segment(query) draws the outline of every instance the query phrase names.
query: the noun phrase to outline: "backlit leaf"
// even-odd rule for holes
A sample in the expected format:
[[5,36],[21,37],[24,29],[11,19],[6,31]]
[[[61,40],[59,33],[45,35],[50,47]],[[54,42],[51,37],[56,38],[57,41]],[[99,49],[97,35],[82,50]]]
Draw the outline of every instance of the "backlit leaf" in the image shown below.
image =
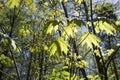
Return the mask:
[[92,48],[93,46],[94,45],[98,47],[100,47],[100,46],[99,42],[100,44],[100,39],[95,35],[91,33],[87,32],[86,32],[81,36],[80,40],[80,44],[85,45],[86,43],[88,47]]
[[56,20],[54,21],[50,21],[45,24],[45,28],[44,32],[47,34],[49,34],[50,32],[50,35],[53,30],[56,31],[58,30],[58,26],[59,22]]
[[117,29],[116,30],[116,26],[112,21],[102,18],[98,19],[94,19],[93,22],[95,26],[95,30],[98,34],[99,33],[105,30],[106,32],[106,34],[112,34],[116,33]]
[[75,10],[74,9],[74,14],[75,16],[79,16],[79,13]]
[[70,73],[66,71],[62,71],[62,75],[69,76],[70,74]]
[[74,2],[79,3],[79,4],[84,0],[74,0]]
[[19,4],[19,0],[7,0],[6,4],[10,6],[10,8],[13,8],[18,6]]
[[75,33],[79,32],[78,31],[76,25],[79,26],[85,25],[85,23],[81,20],[74,19],[70,21],[68,25],[64,27],[62,35],[66,37],[66,38],[70,37],[74,38],[75,37]]
[[25,0],[25,3],[27,6],[28,7],[32,10],[35,11],[36,9],[36,5],[34,1],[35,0]]
[[87,75],[87,78],[91,79],[95,78],[91,75]]
[[63,37],[59,37],[58,39],[53,42],[49,48],[50,54],[50,55],[54,55],[56,53],[60,55],[63,51],[66,55],[67,54],[69,45],[61,38]]

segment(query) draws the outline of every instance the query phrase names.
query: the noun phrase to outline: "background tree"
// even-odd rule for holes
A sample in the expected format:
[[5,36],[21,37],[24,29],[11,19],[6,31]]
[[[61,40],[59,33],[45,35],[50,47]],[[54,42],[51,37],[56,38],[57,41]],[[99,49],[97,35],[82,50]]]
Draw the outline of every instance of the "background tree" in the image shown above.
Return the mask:
[[0,12],[1,10],[0,17],[1,15],[0,24],[0,80],[7,80],[11,79],[24,80],[79,80],[105,80],[114,79],[119,80],[119,50],[120,46],[119,39],[119,19],[117,15],[116,17],[115,11],[116,7],[112,4],[108,2],[98,2],[97,4],[91,0],[25,0],[5,0],[7,1],[2,0],[0,3]]

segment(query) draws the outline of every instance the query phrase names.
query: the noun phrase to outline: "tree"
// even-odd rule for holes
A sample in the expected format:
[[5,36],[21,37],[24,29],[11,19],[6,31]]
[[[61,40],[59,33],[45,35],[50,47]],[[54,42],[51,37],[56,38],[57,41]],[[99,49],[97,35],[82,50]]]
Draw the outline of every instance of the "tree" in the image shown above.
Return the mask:
[[[110,3],[107,2],[94,5],[92,4],[96,3],[91,0],[90,1],[84,0],[25,0],[5,0],[7,1],[2,0],[0,3],[0,11],[1,9],[0,17],[1,15],[0,24],[1,27],[0,32],[0,80],[7,80],[11,79],[24,80],[79,80],[104,80],[115,79],[119,80],[119,74],[116,73],[119,71],[119,63],[115,62],[120,58],[116,58],[120,51],[119,50],[120,46],[119,39],[119,17],[117,21],[116,17],[117,17],[114,13],[114,6]],[[116,76],[112,78],[109,78],[110,75]],[[113,68],[115,70],[109,70]],[[80,30],[83,29],[84,31]]]

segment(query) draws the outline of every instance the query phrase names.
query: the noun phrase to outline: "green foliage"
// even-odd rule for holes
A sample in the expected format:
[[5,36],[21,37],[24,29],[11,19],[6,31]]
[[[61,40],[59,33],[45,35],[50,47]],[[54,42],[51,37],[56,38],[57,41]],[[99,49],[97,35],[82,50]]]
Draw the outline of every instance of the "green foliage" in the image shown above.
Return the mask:
[[56,52],[57,55],[61,55],[62,51],[63,52],[66,54],[67,54],[69,45],[64,41],[62,37],[59,37],[58,39],[53,42],[49,48],[50,54],[50,55],[54,55]]
[[[116,22],[115,20],[111,21],[110,15],[114,12],[112,4],[105,3],[101,5],[92,6],[96,14],[102,18],[95,18],[94,14],[93,20],[88,22],[89,28],[86,24],[88,20],[92,19],[90,15],[92,16],[91,11],[89,11],[91,7],[86,6],[91,6],[89,0],[75,0],[37,0],[2,0],[0,3],[0,32],[0,70],[13,77],[18,80],[19,74],[16,74],[16,72],[20,73],[21,80],[28,78],[32,80],[38,80],[36,79],[45,80],[86,80],[85,76],[90,80],[100,80],[100,77],[104,76],[101,71],[108,68],[105,67],[107,62],[109,63],[109,59],[113,59],[111,54],[117,53],[115,60],[117,60],[119,56],[119,52],[120,51],[116,52],[116,47],[120,47],[119,40],[119,32],[117,33],[120,24],[119,19]],[[7,80],[10,78],[3,73],[1,78],[0,74],[0,80]],[[114,73],[109,73],[108,76],[114,74],[114,78],[108,78],[110,79],[116,78]],[[118,65],[117,61],[115,63],[118,70]],[[101,73],[100,76],[95,74],[97,73]],[[99,61],[100,66],[96,66]],[[107,70],[108,73],[113,71]],[[92,29],[90,33],[88,29]],[[95,34],[92,32],[95,30]],[[96,70],[100,68],[102,70]],[[93,60],[98,60],[96,62]],[[111,65],[110,68],[111,70]]]
[[[102,33],[105,29],[106,34],[111,34],[112,35],[117,32],[117,28],[115,24],[115,23],[110,20],[103,18],[99,18],[101,19],[95,18],[97,19],[93,19],[92,21],[95,26],[95,31],[98,33]],[[91,26],[91,23],[89,21],[88,24],[89,25]]]
[[79,68],[83,68],[89,65],[88,64],[85,60],[81,60],[75,63],[76,68],[77,67]]
[[79,4],[84,0],[74,0],[74,2],[79,3]]
[[6,35],[7,34],[0,33],[1,38],[0,36],[1,39],[0,40],[1,42],[0,43],[2,46],[3,47],[9,48],[11,45],[15,51],[17,48],[14,40]]
[[49,21],[44,25],[45,27],[44,31],[47,35],[48,34],[50,33],[50,35],[53,30],[56,31],[58,30],[58,26],[59,22],[56,20],[54,21]]
[[99,38],[95,35],[91,33],[87,32],[85,32],[80,38],[80,42],[78,42],[84,46],[86,43],[88,47],[93,48],[93,44],[94,45],[98,47],[100,47],[100,42],[101,42]]
[[23,29],[19,29],[19,34],[18,32],[19,36],[24,37],[26,37],[29,33],[30,35],[30,31],[27,29],[21,28]]
[[54,68],[52,71],[52,75],[46,75],[46,78],[49,80],[78,80],[78,77],[74,74],[70,79],[70,73],[67,71],[61,69],[63,68]]
[[120,26],[120,15],[115,23],[117,26]]
[[74,19],[70,21],[68,25],[63,28],[63,32],[62,35],[66,37],[67,40],[69,36],[70,37],[75,38],[76,35],[74,34],[78,32],[77,27],[77,26],[81,26],[85,25],[85,22],[81,21],[83,20]]
[[116,17],[115,13],[114,12],[115,8],[113,4],[105,2],[101,3],[100,3],[95,6],[95,10],[94,10],[97,15],[101,17],[105,17],[109,19],[115,19]]
[[10,8],[18,7],[19,5],[19,1],[21,0],[7,0],[6,4],[10,6]]
[[37,10],[36,9],[36,5],[34,1],[35,0],[26,0],[24,1],[27,6],[28,7],[33,11]]
[[[10,8],[18,7],[20,3],[20,0],[7,0],[6,3],[6,5],[10,6]],[[26,2],[24,3],[33,11],[37,10],[36,9],[36,5],[34,1],[35,0],[26,0],[22,2]]]
[[3,65],[6,67],[10,67],[13,63],[13,59],[12,61],[9,57],[7,57],[3,54],[1,54],[0,57],[0,69],[2,64]]
[[99,75],[93,75],[95,76],[91,75],[87,75],[87,78],[90,80],[101,80]]

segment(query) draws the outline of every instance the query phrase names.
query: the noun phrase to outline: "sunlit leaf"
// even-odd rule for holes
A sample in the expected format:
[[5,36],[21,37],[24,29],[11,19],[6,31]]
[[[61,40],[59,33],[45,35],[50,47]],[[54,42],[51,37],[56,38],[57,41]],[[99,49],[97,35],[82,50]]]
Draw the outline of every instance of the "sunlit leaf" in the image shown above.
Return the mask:
[[52,21],[50,21],[45,24],[45,28],[44,31],[47,35],[48,34],[50,33],[50,35],[53,30],[56,31],[58,30],[58,26],[59,22],[56,20]]
[[70,74],[70,73],[66,71],[62,71],[62,75],[69,76]]
[[109,56],[116,50],[113,49],[108,49],[107,51]]
[[79,4],[84,0],[74,0],[74,2],[79,3]]
[[25,3],[27,6],[28,7],[33,11],[36,11],[36,5],[34,1],[35,0],[25,0]]
[[74,19],[70,21],[68,25],[63,28],[63,33],[61,34],[67,38],[70,37],[75,38],[75,33],[77,33],[78,32],[77,27],[77,26],[81,26],[86,24],[81,20]]
[[63,2],[61,1],[63,0],[58,0],[59,3]]
[[97,55],[95,56],[101,57],[100,52],[97,48],[95,51],[94,49],[94,53]]
[[23,29],[19,29],[18,35],[24,37],[26,37],[29,33],[30,35],[30,31],[27,29],[21,28]]
[[75,16],[79,16],[79,13],[75,10],[74,9],[74,14]]
[[53,42],[49,48],[50,54],[50,55],[54,55],[55,53],[60,55],[63,51],[66,55],[68,51],[68,46],[69,46],[60,36],[58,39]]
[[95,30],[98,34],[99,33],[105,30],[106,32],[106,34],[112,34],[116,33],[117,29],[116,28],[115,22],[114,24],[112,21],[102,18],[98,19],[94,19],[93,22],[95,26]]
[[87,78],[91,79],[95,78],[91,75],[87,75]]
[[18,7],[19,3],[19,0],[7,0],[6,4],[10,6],[10,8]]
[[15,41],[7,35],[0,32],[0,36],[2,37],[0,40],[3,44],[4,46],[8,47],[12,46],[15,51],[17,48]]
[[85,78],[80,78],[80,80],[85,80]]
[[75,34],[77,31],[76,27],[72,26],[74,25],[72,24],[65,26],[63,30],[64,30],[62,34],[64,36],[67,38],[70,37],[74,38],[75,36]]
[[71,80],[78,80],[78,76],[74,74],[71,78]]
[[76,67],[83,68],[87,66],[88,64],[85,60],[81,60],[75,63],[75,65]]
[[47,6],[48,6],[48,2],[44,2],[44,5]]
[[91,33],[87,32],[85,32],[80,38],[80,44],[85,45],[86,43],[88,47],[92,48],[93,46],[94,45],[98,47],[100,47],[100,43],[99,45],[100,41],[100,39],[95,35]]
[[120,26],[120,15],[115,23],[117,26]]

